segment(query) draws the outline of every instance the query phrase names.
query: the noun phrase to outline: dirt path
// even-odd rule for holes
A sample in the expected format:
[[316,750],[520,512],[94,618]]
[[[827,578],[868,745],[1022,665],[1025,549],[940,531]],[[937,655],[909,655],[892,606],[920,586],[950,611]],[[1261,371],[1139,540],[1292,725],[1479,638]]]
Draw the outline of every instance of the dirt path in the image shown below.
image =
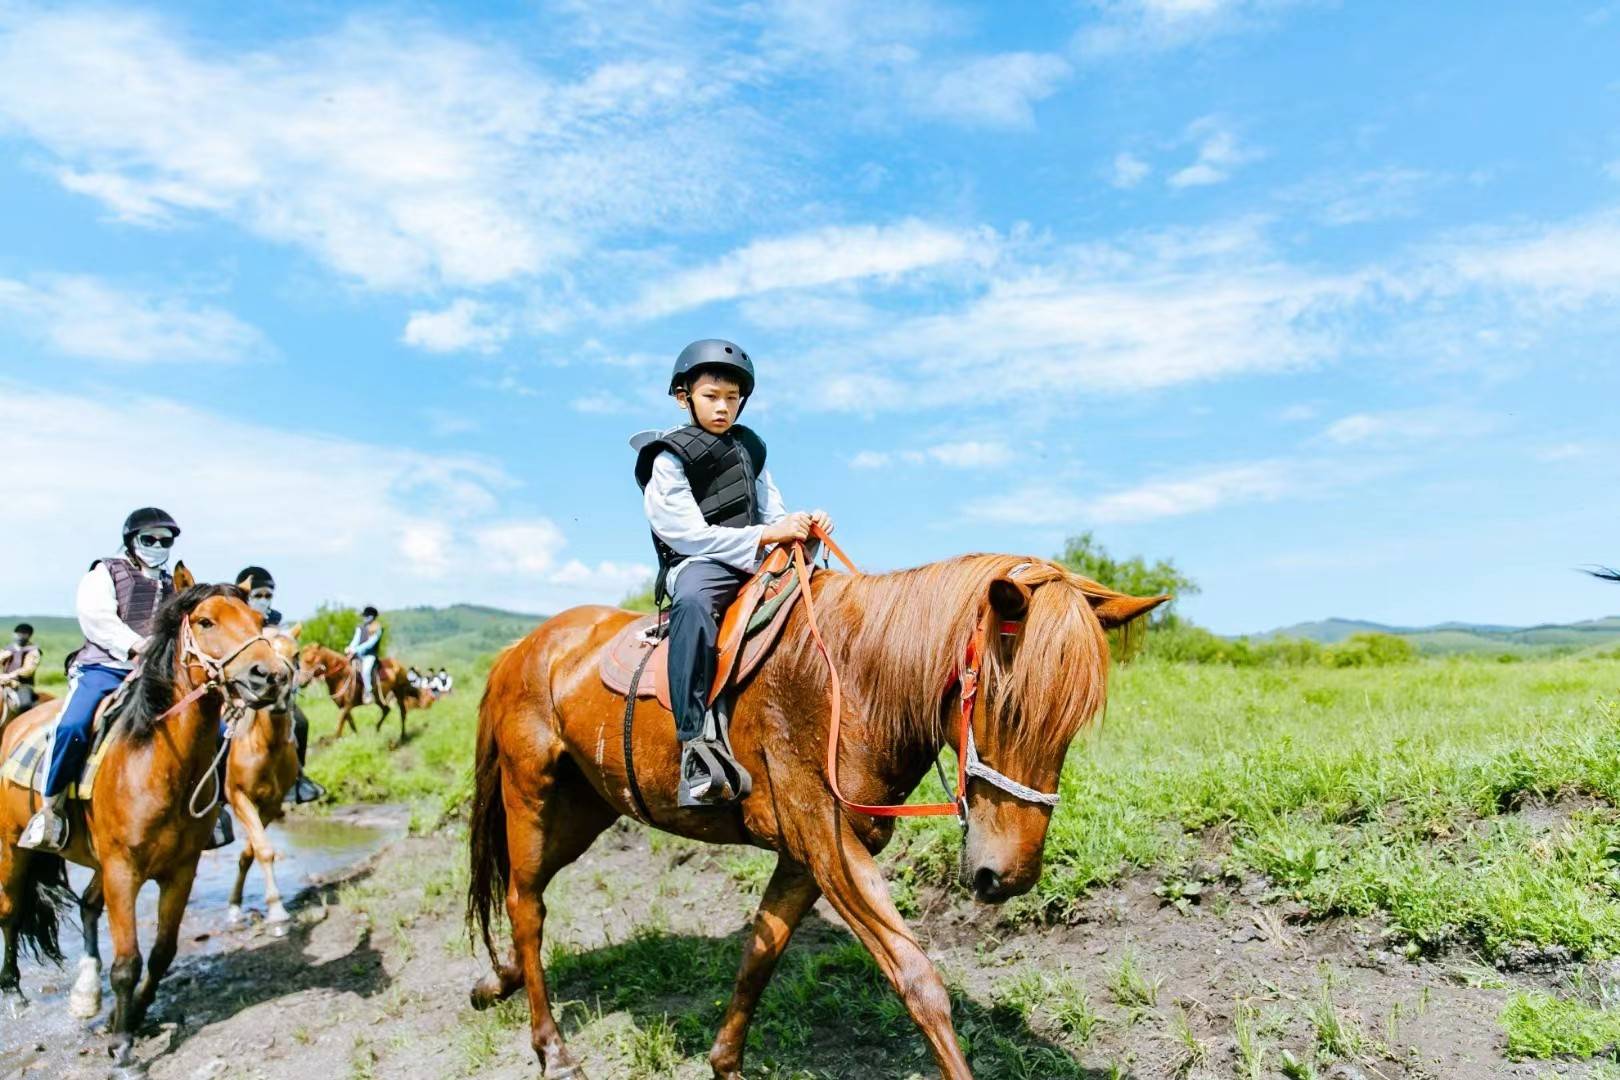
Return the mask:
[[[1073,925],[1034,932],[999,925],[996,913],[944,896],[928,898],[918,932],[956,989],[956,1017],[979,1077],[1275,1077],[1293,1055],[1296,1076],[1379,1077],[1600,1076],[1597,1065],[1506,1062],[1497,1017],[1513,986],[1507,977],[1459,957],[1414,964],[1385,951],[1375,922],[1290,926],[1284,906],[1264,903],[1260,883],[1212,883],[1185,913],[1154,894],[1152,881],[1140,880],[1092,897]],[[443,834],[399,841],[353,879],[303,898],[296,927],[285,938],[247,930],[234,950],[184,956],[162,990],[140,1052],[152,1078],[533,1078],[522,999],[480,1015],[467,1007],[467,989],[486,967],[463,933],[464,840]],[[546,934],[559,1015],[592,1077],[709,1077],[705,1054],[737,960],[742,930],[769,869],[769,858],[746,851],[701,849],[626,826],[614,830],[553,885]],[[802,928],[762,1009],[748,1059],[750,1077],[926,1077],[934,1075],[910,1022],[837,919],[823,904]],[[104,1077],[99,1043],[89,1036],[71,1077]]]

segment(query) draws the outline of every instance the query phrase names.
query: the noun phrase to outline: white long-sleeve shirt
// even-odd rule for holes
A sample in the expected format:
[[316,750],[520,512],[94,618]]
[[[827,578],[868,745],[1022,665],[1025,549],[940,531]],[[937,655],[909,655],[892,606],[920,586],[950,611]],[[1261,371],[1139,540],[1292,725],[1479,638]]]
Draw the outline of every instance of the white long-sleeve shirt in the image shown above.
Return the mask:
[[103,563],[98,563],[82,577],[77,589],[75,606],[78,622],[87,640],[100,646],[120,660],[108,662],[106,666],[128,669],[133,667],[132,650],[144,639],[119,617],[116,592],[112,576]]
[[[762,469],[756,480],[756,494],[763,524],[739,527],[709,525],[703,518],[680,460],[674,453],[666,451],[655,457],[651,477],[644,491],[644,511],[653,530],[670,548],[689,560],[706,559],[734,567],[748,573],[757,572],[761,559],[760,542],[766,525],[774,524],[786,516],[785,504],[767,469]],[[665,588],[673,592],[676,579],[687,561],[671,569]]]

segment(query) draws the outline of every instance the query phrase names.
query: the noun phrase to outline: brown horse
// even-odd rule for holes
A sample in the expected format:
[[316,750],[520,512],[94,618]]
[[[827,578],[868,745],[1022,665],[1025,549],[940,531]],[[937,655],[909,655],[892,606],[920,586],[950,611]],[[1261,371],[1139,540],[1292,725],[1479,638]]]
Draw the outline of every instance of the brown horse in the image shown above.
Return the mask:
[[[334,737],[342,737],[345,726],[359,735],[352,713],[364,703],[357,667],[345,655],[320,644],[309,644],[302,649],[301,656],[303,686],[319,677],[325,680],[330,697],[339,710],[338,721]],[[382,708],[375,729],[381,730],[391,710],[391,704],[397,704],[400,711],[400,743],[407,741],[406,723],[409,705],[420,705],[420,696],[416,688],[410,685],[407,669],[392,657],[378,660],[376,671],[377,691],[373,702]]]
[[[961,686],[976,666],[978,693],[967,700],[969,727],[963,878],[980,900],[997,904],[1032,888],[1040,874],[1051,805],[1071,739],[1104,703],[1109,659],[1105,629],[1123,625],[1167,599],[1123,596],[1045,560],[978,554],[885,575],[819,573],[810,585],[815,614],[844,686],[837,786],[851,800],[871,805],[902,802],[946,744],[957,747]],[[754,791],[734,810],[677,808],[678,753],[671,716],[652,699],[636,703],[633,747],[639,783],[653,827],[703,841],[761,846],[778,853],[710,1059],[716,1076],[737,1080],[752,1011],[797,923],[823,894],[875,959],[924,1034],[944,1077],[961,1080],[972,1075],[954,1035],[946,987],[893,904],[874,856],[891,838],[895,819],[851,811],[831,790],[825,763],[831,714],[828,670],[802,601],[774,652],[737,696],[731,733],[735,755],[754,777]],[[597,677],[601,650],[636,614],[603,606],[566,610],[500,655],[489,676],[480,710],[470,848],[469,924],[481,935],[495,968],[471,993],[480,1009],[527,986],[533,1045],[546,1077],[580,1076],[550,1012],[541,958],[545,886],[621,815],[638,816],[627,778],[621,726],[626,704]],[[497,957],[490,926],[503,905],[511,922],[512,951]],[[980,661],[963,664],[967,644],[988,638]]]
[[[299,765],[292,729],[298,684],[290,678],[281,698],[271,707],[255,711],[251,721],[232,741],[226,775],[226,799],[246,834],[229,903],[229,919],[233,924],[241,921],[243,892],[248,871],[256,860],[265,880],[266,921],[271,924],[285,923],[291,918],[282,901],[274,871],[275,851],[265,827],[283,816],[283,798],[299,776]],[[289,631],[271,636],[271,643],[288,668],[295,671],[300,659],[297,640],[302,626],[294,625]]]
[[[18,942],[40,957],[61,962],[57,933],[58,908],[71,901],[64,858],[96,870],[81,905],[88,951],[75,991],[75,1007],[85,1004],[91,993],[99,1010],[99,960],[97,922],[104,905],[109,914],[115,956],[109,979],[117,999],[110,1027],[119,1061],[127,1065],[136,1033],[175,954],[180,922],[215,814],[211,804],[199,814],[192,805],[216,782],[212,772],[221,744],[221,714],[269,704],[276,699],[289,675],[262,632],[262,620],[234,585],[198,586],[182,564],[175,571],[176,594],[159,611],[122,713],[94,778],[90,803],[73,805],[70,841],[62,855],[20,849],[15,845],[39,798],[29,787],[0,783],[0,927],[4,932],[4,960],[0,967],[0,990],[18,993]],[[137,893],[148,879],[159,882],[158,927],[142,982],[135,909]],[[61,710],[54,701],[20,715],[0,737],[0,758]]]

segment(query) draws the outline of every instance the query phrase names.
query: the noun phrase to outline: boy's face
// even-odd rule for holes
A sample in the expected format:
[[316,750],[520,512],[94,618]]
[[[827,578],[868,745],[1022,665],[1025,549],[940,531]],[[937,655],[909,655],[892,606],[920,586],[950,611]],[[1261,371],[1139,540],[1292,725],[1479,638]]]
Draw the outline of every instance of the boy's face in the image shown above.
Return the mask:
[[735,422],[742,400],[740,384],[723,376],[705,372],[699,375],[688,391],[677,392],[676,401],[683,410],[690,407],[699,425],[711,434],[722,434]]

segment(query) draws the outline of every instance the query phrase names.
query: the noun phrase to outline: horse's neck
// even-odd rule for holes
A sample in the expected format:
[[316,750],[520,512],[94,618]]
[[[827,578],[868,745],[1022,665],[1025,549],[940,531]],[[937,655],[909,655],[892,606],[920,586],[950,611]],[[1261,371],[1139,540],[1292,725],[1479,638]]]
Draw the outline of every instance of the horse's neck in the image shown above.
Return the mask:
[[[155,737],[150,740],[155,752],[166,752],[175,758],[177,766],[183,775],[198,775],[209,768],[219,748],[221,705],[218,691],[211,691],[158,722],[165,730],[161,737]],[[178,702],[196,689],[182,676],[175,681],[174,701]]]

